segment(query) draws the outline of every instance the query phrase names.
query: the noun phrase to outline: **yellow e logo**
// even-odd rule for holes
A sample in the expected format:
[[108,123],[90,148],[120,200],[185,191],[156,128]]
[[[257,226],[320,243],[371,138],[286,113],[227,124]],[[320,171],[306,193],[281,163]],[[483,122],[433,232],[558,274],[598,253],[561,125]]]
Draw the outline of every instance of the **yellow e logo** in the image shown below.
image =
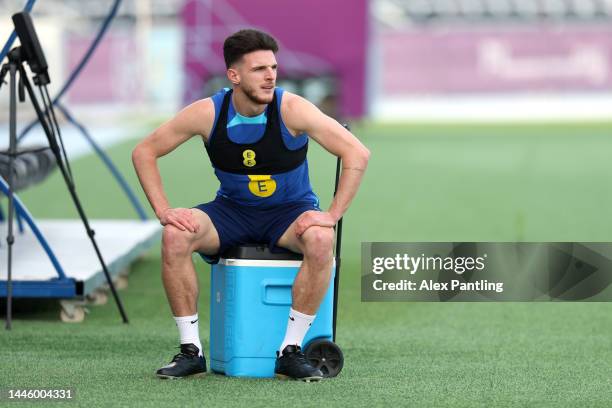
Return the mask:
[[271,175],[248,175],[250,180],[248,186],[251,193],[259,197],[263,197],[263,198],[271,196],[275,192],[276,188],[276,182],[271,177]]
[[254,167],[256,163],[255,159],[256,153],[252,150],[248,149],[244,151],[243,152],[242,156],[243,154],[244,161],[243,159],[243,164],[248,167]]

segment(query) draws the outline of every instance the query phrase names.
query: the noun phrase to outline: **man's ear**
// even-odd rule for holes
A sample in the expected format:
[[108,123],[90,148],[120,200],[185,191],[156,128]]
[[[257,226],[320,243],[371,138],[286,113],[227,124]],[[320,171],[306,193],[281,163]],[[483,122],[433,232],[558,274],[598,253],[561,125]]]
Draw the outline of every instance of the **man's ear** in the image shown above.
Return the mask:
[[235,85],[239,85],[240,83],[240,76],[238,72],[235,68],[229,68],[227,71],[227,77],[232,84]]

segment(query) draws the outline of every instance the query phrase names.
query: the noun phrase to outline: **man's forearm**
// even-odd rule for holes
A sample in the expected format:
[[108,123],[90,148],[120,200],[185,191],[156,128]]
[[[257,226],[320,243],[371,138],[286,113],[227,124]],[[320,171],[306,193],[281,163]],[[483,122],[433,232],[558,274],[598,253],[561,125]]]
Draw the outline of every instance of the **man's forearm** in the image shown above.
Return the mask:
[[156,157],[148,153],[146,149],[137,147],[132,154],[132,159],[138,178],[147,198],[157,217],[160,218],[164,211],[170,207],[164,191]]
[[342,164],[342,168],[339,180],[338,189],[330,207],[328,211],[334,218],[337,222],[343,216],[357,192],[366,169],[369,157],[369,153],[367,150],[357,155],[348,158]]

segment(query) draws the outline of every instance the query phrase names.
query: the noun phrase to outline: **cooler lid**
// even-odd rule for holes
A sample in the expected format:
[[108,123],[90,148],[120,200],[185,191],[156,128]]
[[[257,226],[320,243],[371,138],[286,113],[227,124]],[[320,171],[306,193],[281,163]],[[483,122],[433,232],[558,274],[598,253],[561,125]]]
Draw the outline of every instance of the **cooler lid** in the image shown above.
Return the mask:
[[248,245],[243,245],[230,248],[223,253],[219,258],[226,259],[240,259],[263,260],[295,260],[300,261],[303,259],[303,255],[292,252],[288,250],[280,249],[275,250],[275,252],[271,252],[268,246],[259,244],[252,244]]

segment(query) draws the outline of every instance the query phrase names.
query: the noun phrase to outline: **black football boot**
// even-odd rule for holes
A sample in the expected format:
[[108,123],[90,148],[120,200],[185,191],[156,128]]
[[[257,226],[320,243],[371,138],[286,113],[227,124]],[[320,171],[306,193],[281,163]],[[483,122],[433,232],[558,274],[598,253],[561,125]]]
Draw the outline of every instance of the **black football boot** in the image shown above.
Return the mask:
[[181,344],[180,349],[180,353],[174,356],[171,362],[167,365],[159,369],[156,373],[159,378],[166,379],[175,379],[193,376],[202,376],[206,371],[206,359],[202,356],[198,356],[199,352],[198,347],[191,343],[187,344]]
[[291,379],[300,380],[308,382],[321,380],[323,377],[323,373],[312,365],[306,358],[302,352],[300,347],[296,345],[287,345],[283,351],[282,356],[280,356],[278,351],[275,366],[275,374],[277,378],[284,379]]

